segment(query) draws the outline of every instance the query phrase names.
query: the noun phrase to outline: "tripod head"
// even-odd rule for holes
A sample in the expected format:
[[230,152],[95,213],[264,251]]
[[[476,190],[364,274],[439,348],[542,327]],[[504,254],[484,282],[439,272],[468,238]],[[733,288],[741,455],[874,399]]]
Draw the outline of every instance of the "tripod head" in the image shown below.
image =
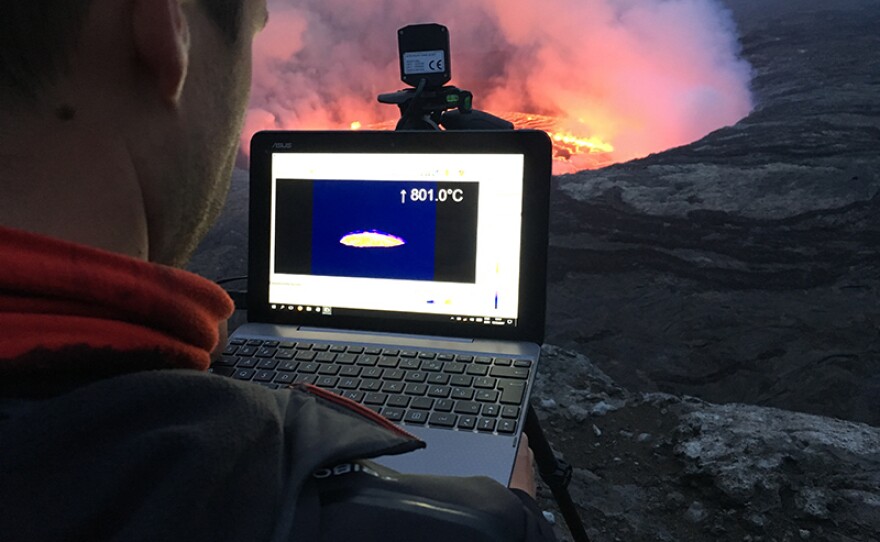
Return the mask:
[[505,120],[485,112],[473,109],[473,93],[446,84],[451,78],[451,67],[448,28],[438,24],[409,25],[398,30],[401,76],[402,81],[416,88],[405,89],[390,93],[379,94],[378,102],[398,106],[401,115],[395,130],[513,130],[513,124]]

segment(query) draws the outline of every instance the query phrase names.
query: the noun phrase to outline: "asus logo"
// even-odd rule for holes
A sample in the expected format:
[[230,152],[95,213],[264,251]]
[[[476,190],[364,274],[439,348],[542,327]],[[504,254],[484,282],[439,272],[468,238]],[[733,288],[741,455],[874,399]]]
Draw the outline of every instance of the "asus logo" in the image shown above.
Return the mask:
[[272,147],[274,149],[292,149],[292,143],[282,143],[278,142],[280,143],[274,143]]

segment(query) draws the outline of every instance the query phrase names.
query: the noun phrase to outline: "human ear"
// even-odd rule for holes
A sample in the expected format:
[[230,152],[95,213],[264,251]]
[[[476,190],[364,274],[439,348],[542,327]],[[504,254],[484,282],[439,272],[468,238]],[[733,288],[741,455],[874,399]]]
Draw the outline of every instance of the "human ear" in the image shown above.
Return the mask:
[[133,0],[132,18],[135,53],[146,68],[153,76],[161,100],[170,106],[175,106],[179,101],[186,78],[188,68],[190,36],[188,22],[182,8],[180,0]]

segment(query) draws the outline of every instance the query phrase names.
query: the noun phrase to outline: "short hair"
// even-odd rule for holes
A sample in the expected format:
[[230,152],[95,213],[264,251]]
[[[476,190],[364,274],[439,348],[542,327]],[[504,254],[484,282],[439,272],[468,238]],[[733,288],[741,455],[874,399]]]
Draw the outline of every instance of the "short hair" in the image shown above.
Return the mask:
[[[69,51],[75,48],[86,16],[91,6],[91,0],[3,0],[0,19],[0,96],[36,101],[40,91],[69,69]],[[199,0],[200,4],[211,20],[215,22],[227,42],[231,44],[239,40],[242,12],[242,0]]]

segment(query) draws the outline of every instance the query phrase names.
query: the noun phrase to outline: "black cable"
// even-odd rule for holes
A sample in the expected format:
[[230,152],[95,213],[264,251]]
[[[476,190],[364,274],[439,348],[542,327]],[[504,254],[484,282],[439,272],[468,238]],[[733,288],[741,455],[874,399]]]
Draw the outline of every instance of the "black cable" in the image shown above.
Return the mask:
[[572,467],[564,461],[555,456],[543,431],[536,413],[533,407],[529,404],[527,412],[524,430],[529,439],[529,446],[533,451],[536,463],[541,477],[549,487],[559,507],[563,517],[575,542],[591,542],[575,505],[567,488],[572,475]]
[[221,285],[232,282],[244,280],[247,280],[248,276],[240,276],[236,277],[230,277],[221,279],[216,281],[216,284]]

